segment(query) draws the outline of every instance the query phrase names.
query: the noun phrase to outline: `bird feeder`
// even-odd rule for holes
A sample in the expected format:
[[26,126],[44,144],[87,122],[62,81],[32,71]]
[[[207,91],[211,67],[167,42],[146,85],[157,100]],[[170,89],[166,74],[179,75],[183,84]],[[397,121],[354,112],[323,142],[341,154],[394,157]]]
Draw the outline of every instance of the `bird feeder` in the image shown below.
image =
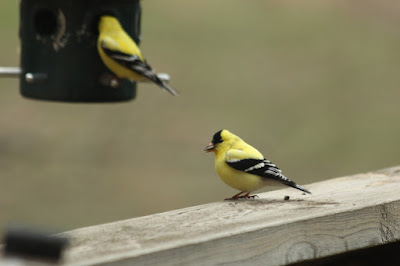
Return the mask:
[[102,62],[97,52],[98,22],[101,15],[106,13],[115,15],[129,35],[138,43],[140,39],[140,19],[141,11],[139,0],[21,0],[20,9],[21,68],[20,79],[20,89],[23,96],[36,99],[75,102],[102,102],[125,101],[135,98],[136,92],[136,84],[126,80],[122,81],[114,78],[111,73]]

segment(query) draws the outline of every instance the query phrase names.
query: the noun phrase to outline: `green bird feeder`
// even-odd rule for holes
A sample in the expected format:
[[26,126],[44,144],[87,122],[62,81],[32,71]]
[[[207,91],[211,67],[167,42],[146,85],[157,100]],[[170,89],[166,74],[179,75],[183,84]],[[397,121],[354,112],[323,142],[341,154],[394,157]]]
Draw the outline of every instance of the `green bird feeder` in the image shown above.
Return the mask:
[[121,81],[114,78],[112,74],[104,65],[97,52],[98,22],[101,14],[112,14],[117,17],[121,24],[131,37],[138,43],[140,39],[140,23],[141,11],[139,0],[21,0],[20,9],[21,69],[20,82],[20,90],[22,95],[29,98],[47,100],[74,102],[111,102],[132,100],[136,95],[136,84],[126,80]]

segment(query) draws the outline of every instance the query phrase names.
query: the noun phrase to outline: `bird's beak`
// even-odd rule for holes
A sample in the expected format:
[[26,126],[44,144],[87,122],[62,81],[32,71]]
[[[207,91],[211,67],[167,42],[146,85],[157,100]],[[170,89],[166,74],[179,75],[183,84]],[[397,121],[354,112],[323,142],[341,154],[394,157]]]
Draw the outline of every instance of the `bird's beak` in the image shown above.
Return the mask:
[[212,143],[210,143],[205,147],[204,151],[209,152],[214,151],[216,147],[214,144],[215,143],[210,142]]

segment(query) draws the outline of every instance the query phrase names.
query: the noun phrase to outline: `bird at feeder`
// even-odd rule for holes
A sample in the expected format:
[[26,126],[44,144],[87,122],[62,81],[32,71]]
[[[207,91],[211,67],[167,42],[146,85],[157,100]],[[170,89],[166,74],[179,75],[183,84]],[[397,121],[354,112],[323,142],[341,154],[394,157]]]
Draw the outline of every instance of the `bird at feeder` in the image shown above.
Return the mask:
[[158,77],[156,72],[152,68],[146,61],[142,55],[140,50],[134,41],[125,31],[119,22],[117,18],[109,15],[105,15],[100,18],[98,27],[99,31],[99,36],[97,42],[97,46],[98,52],[104,64],[118,77],[122,79],[127,79],[133,81],[137,81],[148,80],[153,82],[160,87],[168,91],[173,95],[178,95],[177,91],[169,86],[166,82]]

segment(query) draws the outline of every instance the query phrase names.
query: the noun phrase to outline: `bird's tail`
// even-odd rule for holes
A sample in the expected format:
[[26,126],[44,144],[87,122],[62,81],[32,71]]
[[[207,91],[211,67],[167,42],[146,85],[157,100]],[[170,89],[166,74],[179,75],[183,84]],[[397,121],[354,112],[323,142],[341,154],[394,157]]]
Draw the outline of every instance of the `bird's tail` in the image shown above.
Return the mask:
[[175,96],[179,95],[178,91],[169,86],[166,82],[166,81],[161,80],[157,75],[154,75],[153,79],[151,80],[159,86],[163,88],[173,95]]
[[289,186],[300,190],[309,194],[313,194],[311,192],[303,187],[288,179],[283,182],[284,184]]
[[296,188],[300,190],[309,194],[312,194],[310,191],[301,186],[297,184],[295,184],[294,188]]

